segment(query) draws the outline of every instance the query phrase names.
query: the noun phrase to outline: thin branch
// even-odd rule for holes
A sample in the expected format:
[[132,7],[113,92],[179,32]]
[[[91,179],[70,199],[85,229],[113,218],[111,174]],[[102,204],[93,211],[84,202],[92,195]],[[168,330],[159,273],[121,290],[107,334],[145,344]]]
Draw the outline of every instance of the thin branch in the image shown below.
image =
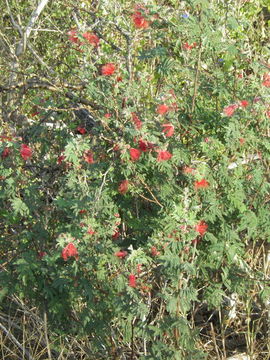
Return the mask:
[[25,348],[24,346],[20,344],[20,343],[10,332],[5,326],[0,323],[0,328],[13,343],[27,356],[29,360],[34,360],[34,359],[30,354]]

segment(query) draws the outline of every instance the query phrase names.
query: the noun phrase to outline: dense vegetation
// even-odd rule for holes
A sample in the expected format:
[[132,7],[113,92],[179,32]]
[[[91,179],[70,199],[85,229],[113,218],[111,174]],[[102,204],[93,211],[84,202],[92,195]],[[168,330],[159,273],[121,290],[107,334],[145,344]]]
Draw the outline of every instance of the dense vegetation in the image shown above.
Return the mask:
[[3,7],[0,35],[1,53],[0,83],[1,105],[0,181],[1,191],[0,328],[3,359],[127,359],[224,359],[235,353],[244,352],[251,358],[269,359],[269,237],[269,149],[270,88],[269,7],[267,0],[239,1],[178,0],[137,3],[129,1],[23,1],[7,0]]

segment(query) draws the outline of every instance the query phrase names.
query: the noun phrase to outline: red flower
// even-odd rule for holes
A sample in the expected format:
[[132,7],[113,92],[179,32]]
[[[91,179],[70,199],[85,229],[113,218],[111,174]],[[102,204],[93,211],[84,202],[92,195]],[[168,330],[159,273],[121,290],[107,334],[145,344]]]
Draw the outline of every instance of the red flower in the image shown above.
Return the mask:
[[130,274],[129,277],[129,286],[135,288],[136,288],[136,275],[132,274]]
[[85,209],[81,209],[79,212],[80,215],[86,214],[87,212],[87,210]]
[[115,240],[119,238],[120,234],[120,232],[118,228],[116,228],[113,235],[112,236],[113,239]]
[[9,156],[11,151],[10,149],[6,147],[7,148],[3,148],[5,149],[3,150],[1,155],[2,159],[3,159]]
[[240,105],[235,104],[231,104],[233,105],[230,105],[224,108],[223,111],[224,114],[229,117],[233,115],[235,111],[239,106]]
[[87,233],[87,234],[92,235],[96,234],[95,233],[95,232],[92,228],[88,228]]
[[70,41],[76,44],[81,44],[77,35],[77,31],[76,29],[72,29],[74,30],[70,30],[67,34],[69,35],[69,39],[68,37],[69,41]]
[[195,169],[187,166],[186,165],[183,169],[183,173],[187,174],[191,174],[194,175],[196,171]]
[[158,249],[154,246],[152,246],[151,249],[151,254],[152,256],[156,256],[160,255],[160,252],[156,250]]
[[162,125],[163,129],[162,131],[165,135],[167,137],[171,137],[174,133],[174,126],[172,124],[168,123],[169,124],[164,124]]
[[240,102],[240,106],[243,107],[247,107],[249,104],[247,100],[243,100],[241,101]]
[[197,45],[197,43],[195,42],[191,44],[190,44],[187,42],[183,44],[183,49],[186,50],[190,50],[196,47]]
[[84,127],[78,126],[76,130],[81,134],[82,134],[82,135],[87,133],[87,131]]
[[116,256],[123,259],[124,258],[126,257],[128,253],[126,252],[128,251],[119,250],[121,251],[116,252],[115,255]]
[[143,152],[145,152],[154,148],[155,145],[152,143],[145,141],[141,139],[138,142],[140,150]]
[[195,231],[197,232],[202,236],[204,235],[208,228],[208,226],[204,221],[200,221],[195,227]]
[[64,155],[60,155],[57,160],[57,164],[59,164],[59,165],[65,160],[65,156]]
[[239,141],[242,146],[245,142],[245,139],[243,138],[239,138]]
[[69,257],[75,257],[75,258],[77,261],[79,257],[78,255],[78,251],[76,247],[75,247],[73,243],[69,243],[62,251],[62,257],[66,262]]
[[132,117],[132,120],[136,128],[136,129],[140,130],[142,126],[142,122],[139,118],[135,112],[133,112],[131,113]]
[[139,159],[141,155],[141,151],[139,149],[131,148],[130,147],[129,153],[130,151],[130,156],[132,160],[132,161],[136,161],[139,160]]
[[205,188],[209,187],[209,182],[204,179],[200,180],[202,181],[195,181],[194,184],[195,189]]
[[266,87],[270,87],[270,73],[265,73],[263,76],[263,80],[262,85]]
[[169,151],[158,150],[158,154],[157,161],[159,162],[169,160],[171,159],[172,155]]
[[169,110],[169,106],[168,106],[164,104],[161,104],[157,106],[156,111],[158,114],[162,115],[166,114]]
[[20,151],[21,157],[25,160],[29,159],[32,155],[32,149],[27,146],[26,144],[22,144],[21,147]]
[[86,32],[81,35],[89,42],[89,43],[95,47],[97,47],[99,44],[100,38],[99,40],[98,36],[93,33]]
[[109,76],[113,74],[114,73],[116,68],[114,64],[112,63],[108,63],[104,65],[103,65],[101,69],[101,74],[105,76]]
[[47,253],[43,251],[39,251],[38,254],[38,258],[41,259],[47,254]]
[[104,115],[105,118],[110,118],[111,116],[111,114],[109,113],[107,113],[105,114]]
[[90,164],[93,164],[94,162],[93,158],[93,154],[90,150],[86,150],[88,151],[85,151],[83,156],[85,161]]
[[117,76],[119,77],[116,77],[116,81],[119,82],[123,81],[123,78],[121,76]]
[[132,16],[132,19],[135,27],[139,29],[144,29],[148,28],[150,24],[149,21],[147,21],[140,11],[136,11]]
[[137,272],[139,275],[142,271],[141,266],[142,268],[142,264],[137,264]]
[[119,193],[124,194],[128,191],[128,189],[129,181],[127,180],[123,180],[119,185],[118,189]]

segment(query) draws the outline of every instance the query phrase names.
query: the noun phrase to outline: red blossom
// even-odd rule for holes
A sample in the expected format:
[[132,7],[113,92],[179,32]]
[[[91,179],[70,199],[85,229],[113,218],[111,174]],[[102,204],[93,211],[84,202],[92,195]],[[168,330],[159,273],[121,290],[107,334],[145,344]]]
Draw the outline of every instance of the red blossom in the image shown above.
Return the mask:
[[8,147],[4,148],[1,154],[2,159],[3,159],[9,156],[11,152],[10,148],[6,148]]
[[94,163],[93,154],[91,150],[86,150],[88,151],[85,151],[83,156],[85,161],[90,164],[93,164]]
[[208,228],[208,226],[204,221],[200,221],[195,227],[195,231],[199,233],[202,237],[205,234]]
[[115,256],[117,256],[117,257],[122,259],[126,257],[128,253],[129,252],[121,250],[117,252],[116,251]]
[[139,159],[141,155],[141,151],[138,149],[134,148],[130,148],[129,153],[130,151],[130,156],[132,161],[136,161],[139,160]]
[[82,134],[82,135],[87,133],[87,131],[84,127],[78,126],[76,130],[81,134]]
[[112,240],[113,239],[115,240],[119,238],[120,234],[120,232],[118,228],[116,228],[112,236]]
[[21,157],[25,160],[29,159],[32,155],[32,149],[27,146],[26,144],[22,144],[21,147],[20,151]]
[[233,115],[235,111],[239,106],[238,104],[232,104],[228,106],[223,109],[223,113],[227,116],[229,117]]
[[136,275],[132,274],[130,274],[129,277],[129,283],[128,283],[130,287],[136,288]]
[[87,231],[87,234],[92,235],[96,234],[95,233],[95,232],[90,226]]
[[86,214],[87,212],[87,210],[85,209],[81,209],[79,212],[80,215]]
[[262,85],[266,87],[270,87],[270,73],[265,73],[263,76],[263,80]]
[[105,113],[107,114],[104,114],[105,119],[106,118],[110,118],[112,115],[109,113]]
[[159,162],[169,160],[171,159],[172,155],[169,151],[165,150],[158,150],[158,154],[157,161]]
[[137,264],[137,272],[139,275],[142,271],[141,266],[142,268],[142,264]]
[[205,179],[200,180],[202,181],[195,181],[194,184],[194,188],[197,189],[205,188],[209,187],[209,182]]
[[108,63],[104,65],[101,68],[101,74],[105,76],[109,76],[113,74],[115,72],[116,66],[112,63]]
[[174,133],[174,126],[170,123],[166,124],[164,124],[162,125],[163,129],[162,131],[165,135],[167,137],[171,137]]
[[245,108],[246,107],[250,104],[249,103],[247,100],[244,100],[240,101],[240,106]]
[[143,7],[139,6],[141,7],[137,7],[137,11],[135,11],[133,15],[132,16],[133,23],[136,28],[141,29],[145,29],[149,27],[150,23],[145,18],[142,14],[141,11],[138,11],[139,9],[143,9]]
[[75,258],[77,261],[79,257],[78,255],[78,251],[76,247],[75,247],[73,243],[69,243],[62,251],[62,257],[66,262],[69,257],[75,257]]
[[93,33],[86,32],[81,35],[89,42],[89,43],[95,47],[98,47],[100,39],[99,40],[98,36]]
[[119,193],[124,194],[128,191],[129,182],[128,180],[124,180],[119,184],[118,189]]
[[182,171],[184,171],[182,172],[186,174],[190,174],[194,175],[196,172],[197,171],[193,168],[186,166],[185,166]]
[[239,138],[239,141],[242,146],[245,142],[245,139],[243,138]]
[[47,253],[43,251],[39,251],[38,254],[38,258],[41,259],[47,254]]
[[116,79],[117,82],[122,82],[123,80],[124,79],[120,76],[116,77]]
[[197,43],[195,42],[191,44],[190,44],[187,42],[183,44],[184,51],[185,50],[190,50],[197,46]]
[[169,110],[170,109],[169,106],[168,106],[165,104],[161,104],[157,106],[156,111],[158,114],[162,115],[166,114]]
[[132,118],[132,122],[133,122],[136,128],[136,129],[140,130],[142,126],[142,122],[139,118],[135,112],[132,112],[131,114]]
[[60,164],[65,160],[65,155],[60,155],[57,160],[57,164],[61,165]]
[[154,148],[156,146],[153,143],[145,141],[141,139],[138,142],[140,150],[143,152],[145,152]]
[[70,30],[67,34],[69,35],[69,39],[68,37],[69,41],[71,41],[72,43],[79,44],[80,46],[81,42],[79,40],[79,39],[77,35],[77,30],[75,29]]
[[156,250],[158,249],[154,246],[152,246],[151,249],[151,254],[152,256],[156,256],[160,255],[160,252]]

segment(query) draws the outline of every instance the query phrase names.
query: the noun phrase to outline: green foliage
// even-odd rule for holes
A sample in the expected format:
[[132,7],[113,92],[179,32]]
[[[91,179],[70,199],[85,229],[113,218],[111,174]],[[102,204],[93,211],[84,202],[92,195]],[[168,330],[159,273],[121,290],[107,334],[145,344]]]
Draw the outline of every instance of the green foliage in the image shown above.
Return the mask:
[[[30,118],[35,108],[39,112],[26,124],[18,121],[2,122],[3,134],[12,140],[2,139],[1,149],[10,148],[10,154],[1,158],[0,171],[3,259],[4,271],[0,272],[0,282],[11,285],[0,288],[0,301],[13,292],[48,313],[49,325],[60,334],[87,334],[93,339],[91,351],[98,357],[102,353],[105,359],[112,356],[112,343],[128,353],[130,349],[143,359],[203,359],[207,356],[199,347],[199,329],[191,320],[191,312],[197,304],[204,303],[212,310],[221,309],[225,296],[235,292],[246,298],[259,286],[251,279],[259,279],[257,269],[250,269],[246,255],[247,249],[269,241],[269,103],[268,86],[263,85],[265,53],[269,55],[269,49],[261,45],[261,53],[257,54],[258,40],[255,28],[251,31],[249,23],[256,17],[257,11],[252,4],[237,5],[236,10],[230,2],[189,1],[152,3],[139,11],[150,22],[146,29],[135,28],[132,18],[134,6],[121,1],[115,8],[111,3],[100,2],[96,7],[87,1],[76,9],[82,29],[77,31],[80,44],[68,40],[67,32],[76,26],[70,15],[75,5],[62,6],[60,2],[47,8],[39,25],[45,28],[52,26],[48,18],[49,14],[57,31],[35,35],[35,46],[42,52],[44,63],[32,61],[32,52],[26,51],[21,61],[21,74],[35,75],[51,85],[44,90],[37,86],[27,91],[22,100],[19,85],[13,96],[19,110]],[[83,38],[84,29],[100,36],[100,44],[97,49]],[[28,144],[33,153],[27,160],[20,155],[21,144]],[[115,63],[115,73],[102,76],[102,65]],[[260,295],[264,302],[268,296],[269,289],[262,282]],[[64,255],[68,245],[72,243],[79,253]],[[130,152],[134,148],[140,151],[140,157],[132,160]],[[173,156],[160,161],[161,151],[166,151]],[[28,16],[29,9],[20,4],[20,11]],[[158,109],[159,104],[168,106],[164,114]],[[121,190],[123,180],[128,180],[127,190]],[[136,284],[132,285],[129,275],[136,275]],[[53,70],[44,80],[45,68]],[[227,106],[235,106],[231,114],[226,112]],[[14,37],[14,30],[7,30],[7,36]],[[124,256],[117,254],[121,250],[128,252]],[[199,185],[202,180],[208,181],[204,187]],[[8,79],[4,73],[1,78],[6,83]],[[175,132],[169,134],[167,126]],[[78,127],[87,133],[80,133]],[[15,101],[7,105],[15,106]]]

